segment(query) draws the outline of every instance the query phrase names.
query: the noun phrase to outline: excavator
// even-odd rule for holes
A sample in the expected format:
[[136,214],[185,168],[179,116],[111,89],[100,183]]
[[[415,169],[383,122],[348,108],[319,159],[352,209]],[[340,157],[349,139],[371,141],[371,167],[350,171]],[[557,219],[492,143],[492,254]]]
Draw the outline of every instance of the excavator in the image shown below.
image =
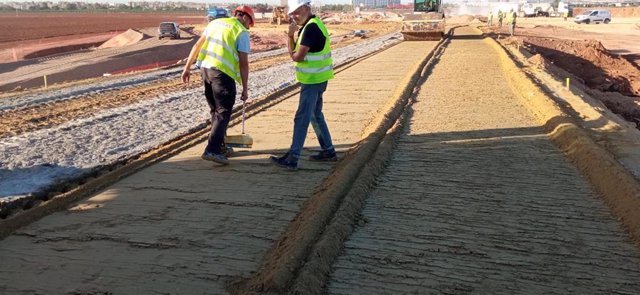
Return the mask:
[[415,12],[403,15],[403,27],[401,31],[405,41],[416,41],[439,40],[444,36],[445,28],[444,12],[442,5],[442,0],[414,0],[414,11]]

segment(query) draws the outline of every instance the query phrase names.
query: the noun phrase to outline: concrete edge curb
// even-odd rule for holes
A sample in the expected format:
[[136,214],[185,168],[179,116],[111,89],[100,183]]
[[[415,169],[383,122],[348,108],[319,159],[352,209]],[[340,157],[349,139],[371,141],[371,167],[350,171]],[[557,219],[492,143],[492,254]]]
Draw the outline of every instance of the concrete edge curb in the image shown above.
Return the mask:
[[548,97],[541,88],[521,71],[506,49],[493,39],[488,37],[483,40],[496,51],[500,58],[501,66],[505,72],[510,86],[523,102],[543,125],[551,139],[572,162],[591,185],[594,190],[601,196],[613,214],[617,217],[636,245],[640,247],[640,193],[640,185],[633,175],[607,151],[593,140],[569,115],[565,114],[553,99]]
[[[333,219],[350,227],[354,221],[349,215],[360,211],[360,206],[351,206],[358,203],[358,198],[364,199],[377,174],[383,169],[387,159],[381,159],[374,163],[370,163],[382,142],[387,138],[386,149],[394,142],[387,133],[395,126],[410,100],[414,96],[418,80],[424,75],[425,68],[438,48],[448,39],[443,39],[424,59],[410,70],[392,96],[386,112],[377,116],[364,130],[375,129],[355,147],[349,151],[334,170],[315,190],[266,255],[257,272],[250,277],[229,282],[228,291],[234,294],[280,294],[294,291],[290,289],[296,281],[301,269],[312,256],[312,250],[322,236],[329,236],[327,250],[328,260],[322,262],[324,269],[329,269],[336,256],[328,253],[341,249],[342,242],[348,235],[329,233],[323,234]],[[314,275],[309,280],[318,282],[315,286],[315,292],[321,293],[327,271]],[[342,217],[335,215],[344,202],[348,202],[346,211]],[[315,294],[306,290],[299,294]],[[339,229],[343,225],[334,225]]]

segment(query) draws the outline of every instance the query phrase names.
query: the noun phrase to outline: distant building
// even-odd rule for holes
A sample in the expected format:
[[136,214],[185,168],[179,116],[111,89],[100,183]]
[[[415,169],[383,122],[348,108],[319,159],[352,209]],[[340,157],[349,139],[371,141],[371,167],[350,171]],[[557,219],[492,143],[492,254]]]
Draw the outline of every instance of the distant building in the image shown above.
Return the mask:
[[352,0],[352,4],[354,7],[373,8],[378,8],[392,6],[401,4],[401,0]]

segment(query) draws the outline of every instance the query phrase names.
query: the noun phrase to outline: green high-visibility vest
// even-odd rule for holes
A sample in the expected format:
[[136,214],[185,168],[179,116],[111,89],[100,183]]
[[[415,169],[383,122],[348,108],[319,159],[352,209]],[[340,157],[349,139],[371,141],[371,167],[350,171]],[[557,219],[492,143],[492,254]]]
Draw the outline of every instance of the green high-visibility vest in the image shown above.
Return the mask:
[[234,17],[230,18],[222,18],[214,20],[208,25],[207,30],[208,34],[197,58],[197,65],[202,68],[215,68],[221,71],[231,77],[236,81],[241,84],[240,68],[239,63],[239,57],[236,45],[236,40],[241,33],[247,31],[245,27]]
[[302,30],[295,45],[294,51],[297,51],[300,47],[300,43],[304,35],[306,27],[310,24],[315,23],[321,31],[325,37],[325,43],[323,49],[319,52],[307,53],[303,61],[294,63],[297,81],[303,84],[316,84],[328,81],[334,77],[333,66],[333,61],[331,57],[330,39],[327,29],[319,18],[315,17],[310,19]]

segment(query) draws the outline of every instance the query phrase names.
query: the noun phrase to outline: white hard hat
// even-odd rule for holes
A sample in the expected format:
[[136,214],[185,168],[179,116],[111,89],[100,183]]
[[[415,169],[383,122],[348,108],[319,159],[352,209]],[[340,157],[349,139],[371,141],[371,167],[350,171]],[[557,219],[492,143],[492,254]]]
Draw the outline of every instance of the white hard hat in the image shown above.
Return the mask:
[[311,1],[312,0],[288,0],[288,14],[290,14],[300,7],[304,5],[309,5]]

